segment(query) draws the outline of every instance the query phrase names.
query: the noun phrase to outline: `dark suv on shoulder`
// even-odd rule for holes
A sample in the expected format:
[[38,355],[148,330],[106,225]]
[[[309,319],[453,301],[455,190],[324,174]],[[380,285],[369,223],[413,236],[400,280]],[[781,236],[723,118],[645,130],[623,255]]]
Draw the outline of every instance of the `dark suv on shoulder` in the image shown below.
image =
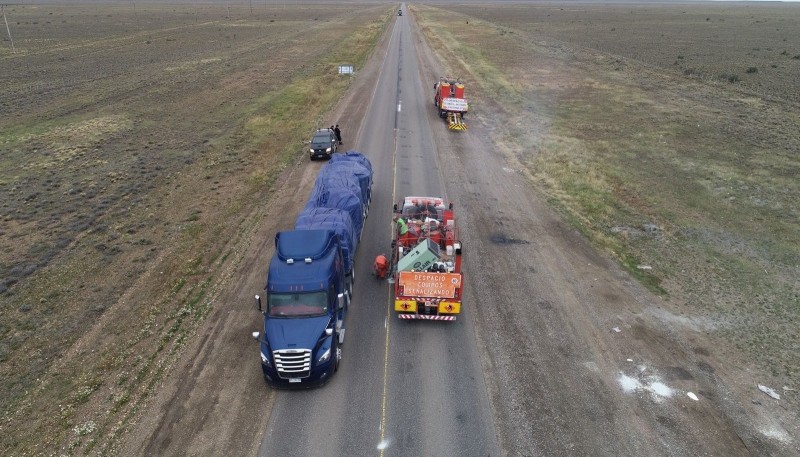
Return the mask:
[[327,129],[318,129],[315,133],[310,143],[309,151],[311,160],[319,158],[324,158],[329,159],[337,150],[337,145],[338,143],[334,131]]

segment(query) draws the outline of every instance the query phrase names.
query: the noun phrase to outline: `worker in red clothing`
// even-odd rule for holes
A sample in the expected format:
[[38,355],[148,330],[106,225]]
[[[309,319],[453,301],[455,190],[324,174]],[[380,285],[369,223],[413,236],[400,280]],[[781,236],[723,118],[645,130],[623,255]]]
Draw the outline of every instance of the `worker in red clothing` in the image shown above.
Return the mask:
[[385,255],[381,254],[376,257],[374,264],[374,273],[376,277],[383,280],[386,276],[388,268],[388,261]]

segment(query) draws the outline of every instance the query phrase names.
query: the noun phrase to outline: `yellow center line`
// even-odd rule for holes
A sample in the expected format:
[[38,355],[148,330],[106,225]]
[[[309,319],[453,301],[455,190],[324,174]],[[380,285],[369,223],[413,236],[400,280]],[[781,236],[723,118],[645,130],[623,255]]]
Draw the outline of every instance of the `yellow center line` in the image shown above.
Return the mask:
[[386,328],[385,337],[384,371],[382,403],[381,423],[380,427],[381,431],[380,442],[380,456],[383,457],[386,446],[385,442],[386,420],[386,415],[388,399],[388,367],[389,345],[389,328],[391,320],[389,316],[391,297],[390,298],[387,304]]
[[[392,292],[391,289],[387,301],[387,305],[385,321],[384,373],[383,382],[382,406],[380,426],[380,440],[379,444],[380,452],[380,457],[384,457],[384,452],[387,446],[385,442],[386,436],[386,424],[388,397],[388,374],[389,352],[389,341],[391,317]],[[393,205],[396,197],[397,179],[397,149],[398,151],[397,131],[395,131],[395,144],[392,160],[392,168],[393,178],[391,200]],[[392,221],[389,237],[393,239],[393,234],[394,226]],[[392,274],[390,270],[387,274]]]

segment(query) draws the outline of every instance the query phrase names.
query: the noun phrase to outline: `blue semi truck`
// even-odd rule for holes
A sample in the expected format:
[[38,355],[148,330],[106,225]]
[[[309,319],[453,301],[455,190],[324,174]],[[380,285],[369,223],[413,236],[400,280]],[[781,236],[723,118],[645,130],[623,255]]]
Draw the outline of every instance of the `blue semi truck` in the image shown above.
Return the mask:
[[[321,169],[307,205],[296,221],[294,230],[282,231],[275,234],[275,251],[270,263],[264,292],[265,300],[256,294],[257,307],[264,317],[263,332],[254,332],[253,336],[260,342],[261,365],[265,382],[274,387],[307,387],[326,383],[338,368],[341,358],[345,332],[345,320],[353,289],[355,251],[360,238],[371,197],[372,177],[371,164],[363,154],[351,151],[337,156],[340,160],[329,162]],[[335,164],[341,161],[349,162],[347,166]]]

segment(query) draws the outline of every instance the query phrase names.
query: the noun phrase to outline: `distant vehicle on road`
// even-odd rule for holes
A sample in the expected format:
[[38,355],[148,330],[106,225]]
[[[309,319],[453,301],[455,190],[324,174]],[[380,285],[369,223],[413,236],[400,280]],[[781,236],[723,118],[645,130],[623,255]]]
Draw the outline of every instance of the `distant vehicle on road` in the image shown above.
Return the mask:
[[446,77],[440,77],[440,81],[434,84],[434,104],[438,111],[440,117],[448,120],[448,125],[451,130],[466,130],[468,126],[462,121],[468,110],[468,102],[464,95],[465,87],[459,79],[453,79]]
[[398,16],[402,16],[403,14],[402,9],[399,9],[397,14]]

